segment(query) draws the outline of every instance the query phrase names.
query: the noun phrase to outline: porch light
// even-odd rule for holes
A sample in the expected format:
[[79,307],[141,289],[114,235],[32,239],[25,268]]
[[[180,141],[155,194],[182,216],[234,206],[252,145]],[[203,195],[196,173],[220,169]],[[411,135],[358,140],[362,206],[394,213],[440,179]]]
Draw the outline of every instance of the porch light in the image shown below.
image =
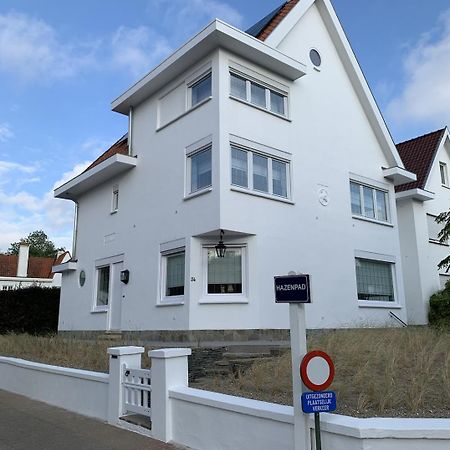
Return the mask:
[[220,230],[220,235],[218,244],[215,247],[216,254],[218,258],[222,258],[225,257],[226,249],[227,248],[224,244],[223,241],[223,237],[224,231],[222,230]]

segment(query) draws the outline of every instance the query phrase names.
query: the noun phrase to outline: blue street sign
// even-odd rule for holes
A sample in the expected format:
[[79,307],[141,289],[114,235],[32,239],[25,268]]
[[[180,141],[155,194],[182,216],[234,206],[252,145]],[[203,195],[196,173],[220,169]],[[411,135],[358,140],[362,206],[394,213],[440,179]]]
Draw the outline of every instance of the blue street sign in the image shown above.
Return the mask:
[[317,392],[304,392],[301,397],[302,409],[304,413],[313,413],[328,412],[336,410],[336,395],[334,391],[321,391]]
[[303,274],[304,275],[278,276],[274,277],[276,303],[311,303],[310,292],[310,286],[309,275]]

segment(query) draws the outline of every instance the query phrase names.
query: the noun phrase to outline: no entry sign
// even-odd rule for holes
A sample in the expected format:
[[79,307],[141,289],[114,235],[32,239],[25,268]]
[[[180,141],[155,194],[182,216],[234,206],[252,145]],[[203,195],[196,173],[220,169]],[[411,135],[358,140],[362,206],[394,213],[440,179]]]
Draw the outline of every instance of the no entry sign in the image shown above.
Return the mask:
[[334,365],[329,355],[322,351],[318,350],[307,352],[302,361],[300,367],[300,375],[302,380],[306,387],[312,391],[322,391],[327,389],[331,384],[334,378],[335,370]]

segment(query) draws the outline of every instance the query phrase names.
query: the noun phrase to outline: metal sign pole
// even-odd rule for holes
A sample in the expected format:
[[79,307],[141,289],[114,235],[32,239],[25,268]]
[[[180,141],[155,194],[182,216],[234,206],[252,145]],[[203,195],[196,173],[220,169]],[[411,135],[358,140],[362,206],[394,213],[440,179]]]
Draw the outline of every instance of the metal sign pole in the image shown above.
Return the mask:
[[294,420],[294,446],[295,450],[307,450],[311,448],[310,443],[310,436],[307,415],[303,413],[301,404],[302,384],[298,371],[301,361],[307,351],[306,340],[306,334],[305,313],[304,304],[290,303],[289,307],[290,321],[290,334],[291,346],[292,368],[293,390]]
[[315,414],[314,412],[315,430],[315,441],[316,443],[315,450],[321,450],[321,439],[320,420],[320,413],[316,412]]

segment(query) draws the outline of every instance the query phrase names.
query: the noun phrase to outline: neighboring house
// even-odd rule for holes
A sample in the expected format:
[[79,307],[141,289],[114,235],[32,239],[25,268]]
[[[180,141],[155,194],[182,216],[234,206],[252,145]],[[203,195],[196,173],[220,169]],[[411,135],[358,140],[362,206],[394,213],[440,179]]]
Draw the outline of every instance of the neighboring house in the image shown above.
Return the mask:
[[[329,0],[288,1],[245,33],[216,19],[111,104],[113,111],[129,116],[129,132],[80,175],[55,190],[55,197],[73,200],[77,206],[74,259],[56,269],[63,273],[59,331],[145,330],[148,337],[162,338],[167,330],[177,330],[176,339],[243,339],[256,336],[268,338],[285,337],[289,324],[288,305],[275,304],[273,277],[294,271],[312,274],[312,304],[306,306],[307,324],[310,328],[373,326],[396,323],[389,312],[406,319],[394,185],[417,179],[404,166]],[[222,229],[226,252],[223,258],[215,254]]]
[[52,274],[52,268],[55,265],[59,265],[69,260],[71,255],[67,252],[61,252],[55,257],[37,257],[29,256],[29,245],[25,244],[20,244],[18,255],[10,255],[0,254],[0,290],[9,290],[33,286],[51,287],[56,286],[61,286],[61,274]]
[[427,324],[428,300],[433,293],[442,288],[450,278],[450,273],[444,269],[438,270],[438,263],[450,254],[450,249],[448,243],[439,243],[438,235],[443,226],[435,222],[436,216],[450,208],[450,140],[448,128],[439,130],[396,145],[408,171],[417,172],[417,181],[396,187],[397,206],[406,296],[408,300],[408,322],[415,324]]

